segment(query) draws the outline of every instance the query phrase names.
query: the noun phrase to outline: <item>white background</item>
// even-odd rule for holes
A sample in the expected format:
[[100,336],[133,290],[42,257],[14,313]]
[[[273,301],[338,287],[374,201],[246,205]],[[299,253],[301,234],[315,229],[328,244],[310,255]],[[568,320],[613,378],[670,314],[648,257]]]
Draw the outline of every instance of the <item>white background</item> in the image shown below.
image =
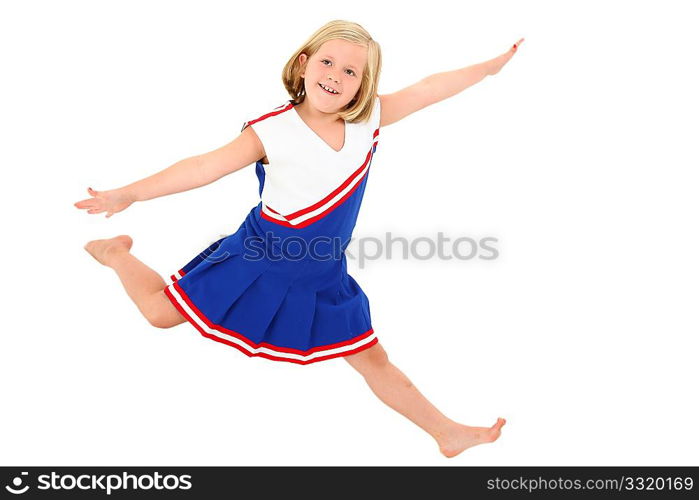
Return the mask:
[[[697,284],[699,280],[697,220],[697,42],[689,2],[304,2],[267,2],[22,2],[0,8],[2,185],[3,241],[0,464],[14,465],[697,465]],[[475,447],[448,461],[429,435],[378,400],[358,374],[342,358],[306,366],[247,357],[233,348],[204,338],[188,322],[167,331],[151,327],[128,298],[114,271],[97,263],[82,247],[89,240],[129,233],[135,242],[131,252],[166,278],[221,235],[233,232],[259,200],[253,164],[203,188],[138,204],[108,219],[74,208],[90,186],[98,190],[117,188],[152,174],[181,159],[217,148],[237,137],[244,120],[287,98],[279,76],[288,56],[316,29],[333,18],[361,23],[382,46],[384,62],[378,93],[392,93],[429,75],[478,63],[502,54],[522,36],[526,40],[502,72],[382,130],[354,237],[404,236],[496,237],[497,260],[376,259],[363,266],[349,259],[349,271],[370,298],[373,327],[392,360],[438,408],[455,420],[471,425],[491,425],[499,415],[508,420],[497,443]]]

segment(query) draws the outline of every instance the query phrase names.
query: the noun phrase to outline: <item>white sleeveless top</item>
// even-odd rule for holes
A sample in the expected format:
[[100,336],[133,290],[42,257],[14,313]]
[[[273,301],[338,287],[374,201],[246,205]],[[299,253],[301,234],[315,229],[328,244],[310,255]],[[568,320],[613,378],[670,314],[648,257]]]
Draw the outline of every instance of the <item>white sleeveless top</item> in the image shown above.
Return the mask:
[[[309,127],[301,118],[290,100],[255,119],[245,122],[243,128],[251,126],[262,142],[269,164],[257,163],[264,168],[264,185],[260,196],[265,214],[277,218],[290,214],[328,211],[360,182],[370,165],[378,140],[380,117],[380,101],[377,95],[369,121],[358,123],[345,122],[345,140],[341,150],[337,152]],[[289,217],[288,222],[293,225],[293,220]]]

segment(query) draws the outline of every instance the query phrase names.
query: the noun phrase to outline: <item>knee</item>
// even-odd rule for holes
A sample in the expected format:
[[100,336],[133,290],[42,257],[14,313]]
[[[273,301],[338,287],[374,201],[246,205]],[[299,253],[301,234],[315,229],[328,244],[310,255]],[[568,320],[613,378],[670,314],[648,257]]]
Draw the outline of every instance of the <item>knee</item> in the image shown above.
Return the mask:
[[389,365],[390,361],[386,352],[379,342],[363,351],[343,357],[351,366],[364,375],[367,373],[384,368]]
[[143,314],[151,326],[162,329],[166,329],[175,326],[175,325],[169,317],[161,311],[155,308],[151,308],[151,309],[144,311]]
[[151,325],[157,328],[167,329],[178,325],[186,320],[176,309],[162,290],[153,296],[151,300],[141,309],[142,313]]
[[172,327],[173,325],[166,320],[167,319],[156,314],[152,314],[150,315],[146,315],[146,319],[147,319],[151,326],[158,328],[165,329]]

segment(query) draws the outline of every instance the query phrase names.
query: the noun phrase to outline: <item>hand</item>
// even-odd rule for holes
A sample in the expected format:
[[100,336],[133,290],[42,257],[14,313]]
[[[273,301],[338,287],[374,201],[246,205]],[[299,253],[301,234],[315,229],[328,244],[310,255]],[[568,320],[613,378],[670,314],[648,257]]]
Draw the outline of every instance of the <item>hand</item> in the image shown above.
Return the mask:
[[114,214],[124,210],[134,202],[133,196],[123,189],[119,189],[102,191],[96,191],[89,187],[87,192],[93,197],[73,203],[78,209],[87,209],[87,213],[91,214],[95,214],[107,211],[106,218]]
[[520,44],[523,42],[524,38],[522,38],[517,42],[505,53],[489,61],[488,62],[488,75],[493,75],[497,74],[500,70],[511,58],[517,50]]

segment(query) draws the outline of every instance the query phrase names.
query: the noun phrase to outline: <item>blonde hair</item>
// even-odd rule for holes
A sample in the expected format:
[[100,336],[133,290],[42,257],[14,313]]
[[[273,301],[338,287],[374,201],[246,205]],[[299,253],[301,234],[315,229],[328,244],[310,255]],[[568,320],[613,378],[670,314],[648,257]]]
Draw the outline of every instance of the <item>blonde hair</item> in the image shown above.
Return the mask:
[[292,56],[285,65],[282,74],[283,84],[295,104],[299,104],[305,100],[304,79],[300,76],[302,68],[298,59],[301,53],[305,53],[309,59],[317,52],[323,43],[335,39],[341,39],[367,47],[367,60],[366,65],[362,72],[362,80],[356,96],[338,114],[342,119],[352,123],[368,120],[372,112],[378,88],[378,84],[381,68],[381,51],[380,46],[363,27],[356,23],[342,20],[335,20],[329,22],[317,30]]

